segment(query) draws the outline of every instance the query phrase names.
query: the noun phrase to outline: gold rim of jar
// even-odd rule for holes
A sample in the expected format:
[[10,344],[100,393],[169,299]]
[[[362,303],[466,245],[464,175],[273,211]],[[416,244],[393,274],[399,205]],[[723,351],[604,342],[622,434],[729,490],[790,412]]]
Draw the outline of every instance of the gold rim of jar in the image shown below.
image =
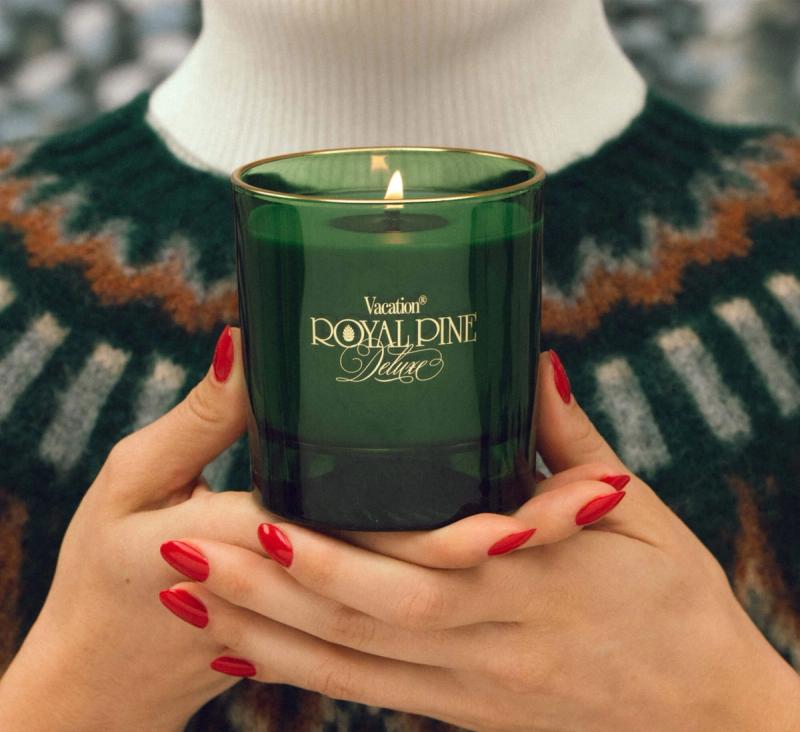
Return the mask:
[[[260,195],[291,200],[351,204],[372,204],[381,206],[403,204],[445,202],[489,197],[506,194],[540,185],[546,176],[544,169],[540,164],[526,158],[512,154],[473,148],[438,146],[366,146],[356,147],[325,148],[264,157],[239,166],[232,172],[230,179],[234,187]],[[418,151],[441,152],[464,152],[477,155],[500,158],[517,161],[532,169],[530,178],[511,185],[474,192],[433,197],[419,198],[366,199],[342,198],[291,193],[264,188],[245,182],[242,176],[252,168],[267,163],[287,158],[353,152],[369,152],[378,152]]]

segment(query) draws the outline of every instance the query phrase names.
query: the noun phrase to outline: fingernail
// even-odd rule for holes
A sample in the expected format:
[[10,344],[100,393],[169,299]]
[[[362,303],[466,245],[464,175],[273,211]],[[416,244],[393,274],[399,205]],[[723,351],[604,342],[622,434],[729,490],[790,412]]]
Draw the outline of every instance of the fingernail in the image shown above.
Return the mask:
[[223,382],[227,379],[232,369],[234,354],[234,347],[230,325],[226,325],[219,337],[216,344],[213,359],[213,367],[215,376],[218,381]]
[[613,509],[625,496],[625,491],[619,491],[614,493],[600,496],[593,499],[581,508],[576,515],[576,524],[583,525],[591,523],[599,519]]
[[226,656],[222,656],[214,659],[209,666],[214,670],[228,675],[244,677],[256,675],[256,668],[252,663],[244,659]]
[[495,542],[488,550],[488,555],[496,555],[508,552],[522,545],[535,533],[536,529],[532,528],[524,531],[513,533]]
[[293,558],[293,550],[290,541],[283,531],[273,524],[265,523],[258,526],[258,537],[263,547],[270,557],[281,564],[286,567],[290,566]]
[[569,404],[571,396],[571,389],[570,382],[564,367],[559,357],[555,351],[551,349],[549,351],[551,361],[554,371],[555,386],[564,403]]
[[178,617],[188,623],[200,628],[205,628],[208,623],[208,614],[205,605],[193,595],[187,591],[179,588],[180,589],[170,589],[164,590],[159,593],[160,600],[165,607]]
[[209,574],[209,565],[207,560],[201,552],[183,541],[167,541],[161,545],[160,552],[165,561],[178,571],[193,580],[202,582],[206,580]]
[[629,482],[632,476],[625,474],[618,475],[609,475],[599,478],[600,481],[607,483],[619,491],[622,490]]

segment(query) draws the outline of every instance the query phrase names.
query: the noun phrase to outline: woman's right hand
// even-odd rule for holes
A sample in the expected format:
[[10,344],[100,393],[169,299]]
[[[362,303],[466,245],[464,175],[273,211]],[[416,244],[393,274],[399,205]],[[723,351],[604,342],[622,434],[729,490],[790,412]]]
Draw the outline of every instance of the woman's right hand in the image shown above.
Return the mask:
[[241,360],[240,330],[226,327],[218,341],[213,365],[186,398],[162,417],[116,443],[84,497],[65,534],[49,595],[25,642],[0,682],[0,728],[6,732],[148,730],[180,730],[199,707],[237,681],[210,668],[208,662],[223,650],[206,636],[165,613],[159,601],[159,591],[184,577],[165,564],[157,549],[165,540],[182,535],[212,538],[258,549],[254,527],[270,517],[250,492],[212,493],[201,473],[204,467],[243,434],[246,425],[247,399]]

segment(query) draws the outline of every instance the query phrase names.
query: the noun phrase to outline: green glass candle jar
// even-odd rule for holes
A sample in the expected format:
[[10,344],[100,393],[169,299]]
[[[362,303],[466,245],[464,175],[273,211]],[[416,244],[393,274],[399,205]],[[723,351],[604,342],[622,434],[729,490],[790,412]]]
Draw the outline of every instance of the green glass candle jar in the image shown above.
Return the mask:
[[514,156],[486,151],[443,147],[379,147],[317,150],[268,158],[239,167],[232,175],[235,207],[237,271],[245,372],[250,404],[248,428],[252,481],[270,512],[316,528],[363,530],[415,530],[435,528],[478,512],[511,513],[532,494],[535,434],[532,429],[540,332],[543,170],[536,163]]

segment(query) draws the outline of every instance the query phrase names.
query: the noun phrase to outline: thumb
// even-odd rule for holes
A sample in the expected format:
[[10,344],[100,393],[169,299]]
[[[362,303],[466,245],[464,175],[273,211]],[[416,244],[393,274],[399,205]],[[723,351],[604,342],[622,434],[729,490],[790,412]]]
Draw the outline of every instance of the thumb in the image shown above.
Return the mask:
[[[539,361],[537,406],[538,410],[536,448],[554,475],[537,487],[539,493],[556,492],[566,497],[574,495],[575,490],[563,491],[562,487],[573,480],[574,473],[560,473],[583,465],[588,474],[580,476],[609,483],[616,488],[621,477],[630,474],[630,482],[623,487],[630,497],[603,518],[601,524],[591,527],[614,531],[655,545],[665,542],[667,527],[684,526],[649,485],[629,470],[595,427],[572,393],[566,370],[554,350],[541,353]],[[537,504],[533,498],[514,515],[521,520],[526,521],[528,512]],[[537,541],[541,542],[547,538],[543,529]],[[608,497],[604,497],[612,506],[617,505]],[[590,482],[584,481],[583,489]]]
[[540,355],[538,371],[539,397],[536,447],[550,471],[554,473],[588,463],[602,463],[623,473],[629,472],[624,464],[597,430],[572,393],[569,380],[564,366],[555,351],[549,350]]
[[164,501],[177,491],[191,488],[205,466],[240,437],[245,429],[249,407],[242,363],[240,329],[226,325],[217,340],[212,363],[203,379],[192,388],[185,398],[162,416],[139,430],[124,437],[114,445],[102,469],[111,480],[117,495],[123,493],[123,501],[135,510]]

